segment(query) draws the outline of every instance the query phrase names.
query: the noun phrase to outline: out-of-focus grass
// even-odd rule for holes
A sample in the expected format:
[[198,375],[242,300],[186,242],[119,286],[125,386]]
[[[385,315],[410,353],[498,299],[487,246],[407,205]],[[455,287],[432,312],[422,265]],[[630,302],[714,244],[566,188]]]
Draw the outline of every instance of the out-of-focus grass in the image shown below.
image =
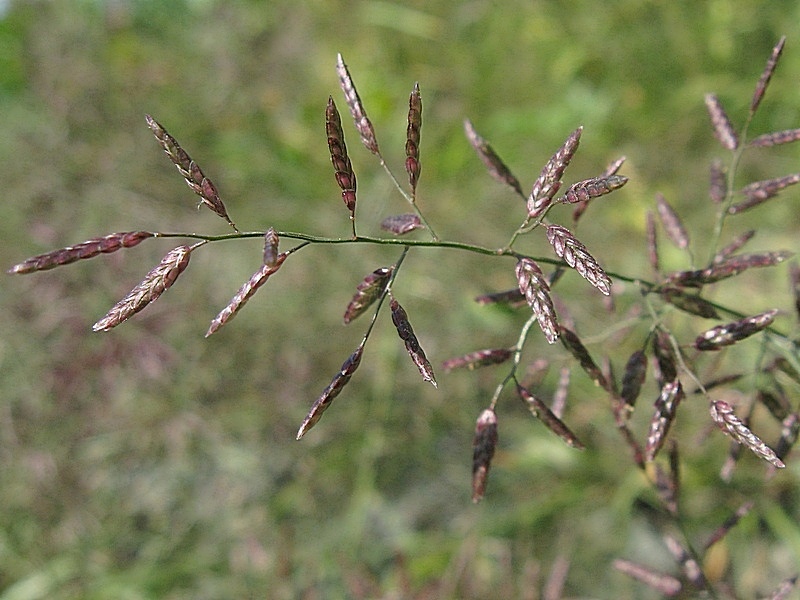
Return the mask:
[[[319,425],[298,444],[293,434],[309,406],[361,339],[363,325],[340,326],[341,313],[360,277],[395,258],[396,250],[318,247],[294,256],[229,326],[209,340],[202,339],[209,321],[260,263],[260,241],[204,247],[173,289],[140,315],[109,334],[91,334],[90,326],[172,246],[160,241],[41,274],[7,279],[2,287],[0,475],[0,598],[191,598],[528,597],[558,556],[570,558],[567,594],[608,598],[652,598],[609,567],[617,555],[674,570],[646,509],[648,493],[615,430],[605,401],[575,369],[567,419],[589,448],[581,454],[562,446],[509,397],[500,402],[500,444],[483,504],[469,503],[470,445],[475,418],[496,385],[496,371],[441,375],[438,393],[423,384],[384,317],[356,376]],[[522,219],[519,201],[488,178],[463,137],[461,119],[469,117],[529,187],[550,154],[579,123],[586,126],[581,148],[568,173],[574,179],[593,175],[622,153],[632,182],[581,224],[581,238],[611,271],[644,275],[643,216],[656,189],[663,191],[693,225],[707,227],[712,213],[706,198],[707,159],[717,152],[701,101],[705,92],[718,91],[734,120],[740,123],[762,65],[778,36],[788,35],[787,50],[754,127],[764,131],[798,126],[800,114],[794,83],[800,67],[796,2],[557,2],[146,2],[12,2],[0,22],[0,176],[3,182],[2,264],[105,233],[133,229],[225,232],[225,224],[207,211],[194,212],[194,199],[153,140],[142,116],[150,112],[175,136],[216,183],[235,222],[248,231],[275,228],[347,236],[348,221],[331,173],[322,123],[327,95],[340,99],[334,68],[336,52],[343,52],[392,166],[401,172],[408,92],[419,80],[424,102],[420,203],[443,237],[500,246]],[[756,460],[747,460],[735,485],[723,486],[716,476],[727,445],[720,435],[695,444],[708,419],[704,405],[685,406],[674,435],[685,444],[686,529],[701,540],[755,489],[766,528],[752,518],[731,533],[724,548],[744,598],[767,590],[797,567],[795,469],[764,487]],[[437,361],[475,348],[512,344],[522,316],[473,306],[473,295],[514,285],[510,266],[438,250],[410,256],[395,287],[430,358]],[[351,158],[359,178],[359,218],[364,232],[404,206],[346,121]],[[593,290],[569,275],[559,288],[584,337],[600,336],[610,320]],[[796,202],[788,200],[758,214],[763,249],[795,246]],[[796,150],[754,154],[742,174],[764,178],[796,170]],[[789,303],[777,274],[772,289],[746,299],[755,312],[778,296]],[[644,330],[614,351],[616,367],[643,338]],[[544,357],[564,355],[539,343],[526,359]],[[600,337],[590,348],[599,357],[611,347]],[[555,384],[553,367],[542,390]]]

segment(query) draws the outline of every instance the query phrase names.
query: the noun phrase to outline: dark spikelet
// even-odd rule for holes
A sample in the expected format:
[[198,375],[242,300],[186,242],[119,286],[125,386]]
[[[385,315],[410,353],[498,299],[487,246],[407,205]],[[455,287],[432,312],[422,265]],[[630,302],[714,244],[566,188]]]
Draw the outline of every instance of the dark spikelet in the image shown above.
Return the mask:
[[[598,179],[607,179],[615,176],[627,158],[623,156],[608,165],[605,171],[600,175]],[[589,199],[578,202],[572,214],[573,222],[576,223],[580,218],[588,207],[589,203]],[[623,178],[627,181],[627,178]]]
[[661,193],[656,194],[657,210],[663,227],[667,235],[676,247],[682,249],[688,248],[689,243],[689,236],[680,218]]
[[762,99],[779,60],[785,43],[786,37],[782,36],[779,41],[775,45],[756,86],[751,102],[750,109],[751,116],[756,111]]
[[772,416],[778,421],[782,421],[790,415],[791,405],[782,390],[774,393],[766,390],[761,389],[757,391],[756,400],[757,402],[765,406]]
[[405,167],[409,178],[409,182],[412,190],[416,189],[421,167],[419,159],[419,152],[420,134],[422,123],[422,104],[418,82],[414,86],[409,98],[409,106],[407,130],[407,137],[405,147],[406,156]]
[[663,596],[668,597],[678,596],[682,590],[682,585],[680,580],[668,574],[655,571],[652,569],[636,563],[622,559],[616,559],[613,564],[614,568],[620,572],[648,586]]
[[206,178],[199,167],[181,147],[175,139],[156,121],[149,115],[145,115],[147,124],[163,148],[165,152],[184,178],[187,184],[201,199],[201,204],[204,204],[216,214],[222,218],[238,233],[238,230],[227,214],[226,208],[211,180]]
[[760,314],[712,328],[699,335],[694,342],[694,346],[697,350],[708,351],[714,351],[733,344],[769,327],[773,322],[778,310],[774,309]]
[[123,248],[129,248],[137,245],[145,239],[155,237],[154,233],[143,231],[113,233],[100,238],[94,238],[75,245],[63,248],[29,258],[22,262],[11,267],[6,273],[11,274],[23,274],[50,269],[74,262],[78,260],[91,258],[101,253],[111,253]]
[[683,389],[680,380],[675,380],[665,383],[658,398],[655,403],[655,411],[650,423],[645,450],[645,457],[648,462],[652,462],[663,445],[670,428],[675,418],[678,405],[684,397]]
[[324,412],[349,381],[353,374],[359,366],[365,346],[366,340],[365,338],[357,348],[342,365],[340,371],[335,375],[330,383],[314,403],[308,414],[302,423],[295,438],[299,440],[318,422]]
[[761,135],[748,142],[750,147],[769,147],[791,143],[800,140],[800,129],[790,129]]
[[363,145],[372,153],[377,156],[381,156],[379,149],[373,126],[367,116],[362,103],[348,69],[344,62],[341,54],[338,54],[336,68],[342,90],[351,113],[356,128],[360,135]]
[[745,200],[729,207],[728,214],[738,214],[759,205],[768,200],[778,195],[779,192],[789,186],[797,184],[800,180],[800,173],[795,173],[783,177],[754,182],[744,187],[740,191],[746,198]]
[[468,140],[486,167],[489,173],[494,179],[511,187],[523,198],[525,197],[520,184],[518,180],[502,160],[495,152],[489,143],[477,133],[472,124],[469,120],[465,120],[464,125],[465,133]]
[[713,203],[718,204],[722,203],[726,196],[727,192],[727,182],[725,169],[721,160],[716,159],[711,162],[709,173],[709,195]]
[[560,438],[571,447],[578,449],[585,449],[585,447],[580,441],[569,429],[542,401],[537,398],[521,385],[517,385],[517,391],[520,397],[525,403],[531,413],[543,423],[546,427]]
[[326,110],[326,131],[329,151],[337,183],[342,191],[342,198],[351,215],[351,220],[353,219],[356,205],[356,196],[357,180],[347,153],[347,149],[341,124],[340,116],[332,97],[329,98]]
[[527,200],[527,206],[529,218],[534,219],[542,215],[562,185],[561,178],[564,172],[578,148],[583,127],[579,127],[569,135],[564,143],[549,160],[534,183],[530,194]]
[[794,253],[787,251],[777,251],[757,254],[745,254],[731,256],[716,264],[706,269],[691,271],[683,271],[670,274],[666,280],[671,284],[686,287],[698,287],[733,277],[751,268],[760,268],[774,266],[792,257]]
[[750,449],[754,454],[778,468],[784,468],[784,464],[774,451],[770,448],[746,426],[744,422],[736,416],[731,405],[724,401],[711,401],[710,408],[711,417],[721,430],[727,434],[740,444]]
[[513,350],[506,348],[500,348],[496,349],[484,349],[476,351],[457,357],[446,360],[442,363],[442,368],[447,372],[451,371],[458,368],[465,368],[471,370],[485,366],[500,364],[510,359],[513,354]]
[[689,314],[706,318],[711,318],[718,319],[720,318],[715,306],[708,301],[696,295],[689,294],[680,288],[670,287],[661,287],[658,292],[662,299],[679,309]]
[[647,365],[647,359],[645,353],[641,350],[636,350],[628,359],[623,376],[620,397],[624,402],[629,413],[632,412],[646,377]]
[[590,283],[605,295],[610,295],[611,280],[583,244],[576,239],[570,231],[560,225],[549,225],[547,229],[547,237],[556,254]]
[[288,255],[287,253],[280,253],[272,265],[263,264],[240,288],[230,301],[217,315],[211,322],[205,336],[208,337],[213,334],[235,317],[239,311],[256,292],[260,287],[264,285],[271,275],[275,273],[283,263]]
[[569,204],[585,202],[610,193],[615,190],[624,186],[628,181],[627,177],[616,175],[609,175],[592,178],[574,183],[568,188],[563,196],[559,197],[556,201]]
[[669,333],[658,328],[652,340],[653,351],[656,358],[656,363],[658,370],[656,374],[659,387],[663,387],[666,383],[674,380],[677,376],[677,361]]
[[356,292],[348,305],[344,314],[344,323],[348,324],[366,311],[384,292],[393,271],[394,267],[382,267],[375,270],[364,278],[357,286]]
[[551,299],[549,285],[541,270],[535,262],[528,258],[521,258],[515,268],[516,275],[520,292],[522,293],[537,319],[539,325],[549,343],[554,343],[558,338],[558,323],[556,313]]
[[790,282],[797,316],[800,317],[800,266],[794,262],[790,268]]
[[172,286],[177,278],[185,269],[188,265],[192,249],[188,246],[182,245],[173,249],[164,256],[158,265],[151,270],[126,296],[111,308],[105,316],[93,325],[93,331],[107,331],[123,322],[136,313],[142,310],[149,304],[154,301],[167,289]]
[[691,554],[687,548],[671,535],[665,535],[664,540],[668,549],[680,566],[683,573],[687,580],[698,590],[708,590],[708,583],[696,558]]
[[270,227],[265,233],[264,239],[263,260],[263,264],[269,267],[275,266],[279,257],[278,251],[279,243],[279,237],[274,228]]
[[[654,487],[669,513],[673,515],[677,515],[677,495],[673,480],[664,468],[659,463],[655,463]],[[670,446],[675,447],[675,443]]]
[[498,304],[507,304],[513,307],[520,306],[526,303],[525,295],[518,288],[516,289],[482,295],[475,298],[476,302],[481,305]]
[[496,414],[493,409],[487,407],[479,416],[477,420],[473,442],[472,492],[472,500],[475,504],[480,501],[484,495],[489,471],[498,440],[498,427]]
[[560,338],[562,343],[565,347],[580,364],[582,368],[596,385],[613,394],[611,387],[600,369],[594,361],[586,348],[575,333],[562,325],[560,327]]
[[739,143],[738,136],[721,104],[717,96],[713,94],[707,94],[705,97],[705,102],[711,121],[715,136],[725,149],[732,151],[737,148]]
[[782,422],[781,435],[775,448],[775,452],[779,459],[783,460],[788,454],[796,443],[800,429],[800,414],[796,413],[790,413]]
[[388,231],[397,235],[403,235],[415,230],[420,229],[424,227],[419,216],[413,213],[393,215],[386,218],[382,221],[380,226],[383,230]]
[[733,255],[745,245],[751,239],[752,239],[756,232],[755,230],[749,230],[738,236],[729,244],[717,252],[712,260],[712,264],[720,264]]
[[391,298],[390,305],[392,320],[400,337],[404,342],[407,352],[417,367],[424,380],[430,382],[434,387],[438,387],[431,364],[427,358],[415,334],[405,311],[394,298]]
[[740,506],[735,512],[724,521],[722,525],[715,530],[709,537],[703,546],[706,550],[724,538],[730,530],[738,524],[740,520],[746,516],[752,509],[755,503],[751,502],[746,502]]
[[659,273],[660,269],[659,260],[657,238],[655,217],[652,211],[648,211],[646,215],[646,231],[647,239],[648,259],[652,268],[655,273]]
[[800,581],[800,576],[795,575],[782,581],[780,585],[775,589],[771,593],[765,600],[789,600],[793,591],[797,589],[798,585],[798,581]]

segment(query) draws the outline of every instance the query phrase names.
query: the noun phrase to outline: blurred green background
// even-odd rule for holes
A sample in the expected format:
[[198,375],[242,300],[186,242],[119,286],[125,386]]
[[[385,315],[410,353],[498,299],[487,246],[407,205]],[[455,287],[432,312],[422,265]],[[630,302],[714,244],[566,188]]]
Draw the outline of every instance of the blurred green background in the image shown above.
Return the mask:
[[[47,598],[537,598],[554,564],[570,563],[563,594],[578,598],[657,598],[610,567],[619,556],[678,573],[645,506],[653,497],[613,425],[606,399],[574,368],[566,419],[589,449],[576,453],[551,436],[510,394],[499,402],[500,442],[484,502],[470,503],[471,444],[475,420],[504,370],[439,374],[438,392],[422,382],[384,314],[356,375],[319,424],[299,443],[293,436],[312,402],[360,341],[366,322],[341,326],[342,312],[363,275],[396,259],[398,249],[321,245],[296,254],[224,331],[204,340],[209,321],[260,264],[261,241],[215,243],[197,252],[176,286],[145,311],[109,334],[91,334],[91,325],[175,244],[163,240],[36,275],[5,278],[0,289],[0,395],[0,600]],[[244,230],[284,229],[331,236],[348,235],[347,214],[333,179],[324,133],[324,106],[330,93],[347,116],[334,69],[337,51],[345,56],[391,167],[401,176],[408,92],[419,80],[423,98],[421,206],[442,237],[500,247],[524,216],[519,200],[488,177],[463,136],[462,121],[468,116],[529,188],[545,161],[577,125],[585,125],[581,148],[566,176],[571,181],[594,175],[623,153],[630,184],[585,216],[580,238],[611,272],[648,277],[642,222],[656,190],[664,193],[693,227],[696,255],[706,257],[713,209],[707,199],[707,160],[721,153],[710,133],[702,95],[717,91],[735,123],[742,124],[755,83],[777,38],[787,34],[787,49],[752,130],[758,133],[800,126],[800,5],[793,0],[678,2],[309,1],[73,0],[0,2],[0,177],[3,181],[0,260],[7,268],[29,256],[110,232],[132,230],[227,232],[225,223],[206,210],[195,211],[195,199],[161,151],[143,120],[149,112],[169,130],[216,184],[234,221]],[[765,485],[762,465],[748,455],[731,485],[717,477],[728,445],[721,434],[709,437],[706,405],[688,402],[673,433],[684,449],[684,530],[698,544],[746,499],[758,507],[721,545],[708,572],[728,572],[743,599],[766,592],[797,571],[800,553],[795,465]],[[514,286],[512,263],[438,250],[411,253],[394,288],[433,364],[477,348],[512,345],[527,314],[475,306],[473,296]],[[594,356],[610,355],[618,371],[647,333],[647,322],[617,338],[607,333],[638,302],[634,288],[621,288],[616,317],[604,311],[599,294],[572,274],[557,289]],[[358,177],[360,232],[375,233],[382,218],[407,208],[344,117],[351,158]],[[718,297],[745,312],[791,307],[784,269],[731,284]],[[758,226],[757,249],[796,248],[797,198],[755,211],[736,231]],[[797,169],[797,149],[754,152],[742,166],[742,180],[779,176]],[[562,365],[574,366],[560,347],[548,348],[537,333],[524,360],[553,362],[538,390],[549,401]],[[644,436],[655,387],[647,387],[637,431]],[[669,268],[688,268],[684,258],[663,249]],[[546,254],[540,236],[526,247]],[[688,332],[711,326],[695,318]]]

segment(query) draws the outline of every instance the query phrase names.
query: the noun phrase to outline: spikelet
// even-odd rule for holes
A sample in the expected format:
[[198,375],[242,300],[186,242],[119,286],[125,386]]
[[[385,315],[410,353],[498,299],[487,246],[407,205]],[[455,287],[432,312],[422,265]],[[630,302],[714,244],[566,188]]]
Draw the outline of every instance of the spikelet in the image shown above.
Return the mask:
[[687,287],[698,287],[733,277],[751,268],[762,268],[776,265],[792,257],[794,253],[787,251],[777,251],[764,253],[735,255],[724,259],[720,262],[702,270],[676,272],[669,275],[667,281],[672,284]]
[[535,262],[528,258],[521,258],[515,268],[516,275],[520,292],[524,295],[527,302],[531,308],[548,342],[552,344],[558,339],[558,323],[556,313],[550,295],[550,288],[541,270]]
[[648,259],[652,268],[655,273],[659,273],[660,269],[655,218],[652,211],[648,211],[646,214],[646,229],[647,239]]
[[222,218],[238,233],[238,230],[227,214],[226,208],[211,180],[206,178],[199,167],[182,148],[174,138],[156,121],[149,115],[144,115],[148,125],[170,159],[184,178],[187,184],[201,199],[201,204],[204,204],[216,214]]
[[661,193],[656,194],[657,209],[659,217],[666,233],[675,246],[681,249],[687,248],[689,244],[689,236],[680,218]]
[[738,507],[736,511],[723,522],[709,537],[706,541],[703,547],[706,550],[724,538],[731,529],[738,524],[740,520],[750,513],[754,505],[754,502],[746,502]]
[[707,94],[705,97],[705,102],[711,121],[715,136],[724,148],[731,151],[736,150],[739,143],[738,136],[720,102],[717,96],[713,94]]
[[383,293],[390,278],[393,271],[394,267],[382,267],[375,270],[361,281],[356,288],[356,292],[347,307],[344,314],[344,324],[348,324],[366,311]]
[[498,440],[498,428],[496,414],[492,408],[486,408],[479,416],[477,420],[473,442],[472,492],[472,500],[475,504],[480,501],[484,495],[489,471]]
[[675,538],[671,535],[665,535],[664,540],[668,549],[680,566],[683,573],[687,580],[698,590],[708,590],[708,583],[700,565],[694,556]]
[[280,253],[272,265],[263,264],[240,288],[230,301],[217,315],[212,321],[205,335],[206,338],[213,334],[233,318],[239,311],[256,292],[280,267],[283,263],[288,255],[288,253]]
[[472,123],[468,119],[464,121],[464,128],[466,136],[490,174],[494,179],[509,186],[513,189],[523,198],[525,197],[518,179],[510,170],[493,149],[489,142],[480,136],[474,128]]
[[791,288],[794,300],[795,308],[798,317],[800,314],[800,267],[796,263],[791,265],[791,267],[789,271]]
[[662,389],[666,382],[667,383],[677,378],[677,361],[672,343],[669,334],[661,329],[658,329],[652,339],[652,345],[658,369],[656,374],[659,385]]
[[746,426],[744,422],[736,416],[731,405],[724,401],[711,401],[710,408],[710,414],[715,423],[738,443],[747,447],[755,454],[778,468],[784,468],[784,464],[774,451],[770,448]]
[[678,596],[682,590],[682,584],[679,579],[671,575],[653,570],[649,567],[623,559],[616,559],[613,563],[613,567],[620,572],[648,586],[664,597],[669,597]]
[[105,316],[93,325],[93,331],[107,331],[116,326],[143,309],[149,304],[154,301],[167,289],[172,286],[177,278],[185,269],[188,265],[192,249],[188,246],[182,245],[173,249],[164,256],[158,265],[151,270],[126,296],[111,308]]
[[611,387],[600,369],[594,361],[586,348],[578,337],[574,332],[560,324],[559,329],[561,342],[574,358],[578,360],[582,368],[596,385],[613,394]]
[[347,153],[347,149],[341,124],[340,116],[332,97],[329,98],[326,110],[326,131],[329,151],[337,183],[342,191],[342,198],[350,213],[351,220],[353,220],[356,206],[356,196],[357,180]]
[[737,252],[740,249],[755,235],[756,231],[754,230],[749,230],[735,238],[732,242],[717,252],[712,260],[712,264],[718,264],[722,263]]
[[782,460],[786,457],[796,442],[800,433],[800,414],[793,412],[784,419],[781,424],[781,435],[775,449],[776,455]]
[[264,237],[263,264],[269,267],[275,266],[279,257],[278,251],[279,243],[279,237],[274,228],[270,227],[265,233]]
[[424,380],[430,382],[434,387],[438,387],[431,364],[427,358],[415,334],[405,311],[394,298],[391,298],[390,305],[392,320],[400,337],[404,342],[407,352],[417,367]]
[[419,159],[419,154],[420,132],[422,124],[422,104],[418,82],[414,86],[409,98],[409,109],[407,121],[407,137],[405,147],[406,157],[405,166],[409,179],[409,183],[413,192],[416,188],[420,173],[421,167]]
[[590,283],[605,295],[610,295],[611,280],[583,244],[576,239],[568,229],[558,225],[549,225],[547,229],[547,237],[556,254]]
[[783,35],[774,47],[755,89],[751,102],[750,109],[751,116],[756,111],[761,101],[779,60],[787,37]]
[[722,162],[718,159],[714,159],[711,163],[709,171],[709,195],[713,203],[718,204],[722,203],[726,196],[727,192],[727,187],[726,172]]
[[505,304],[514,307],[521,306],[527,302],[523,293],[518,287],[514,289],[477,296],[474,300],[480,305],[501,304]]
[[632,412],[646,377],[647,365],[647,359],[645,353],[641,350],[636,350],[628,359],[623,376],[620,397],[624,402],[628,413]]
[[694,346],[697,350],[708,351],[718,350],[725,346],[731,345],[769,327],[778,313],[777,308],[760,314],[715,327],[699,335],[694,342]]
[[406,213],[408,214],[393,215],[386,218],[380,224],[381,229],[388,231],[397,235],[404,235],[410,232],[424,227],[419,216],[413,213]]
[[711,318],[718,319],[719,315],[715,306],[708,301],[696,295],[689,294],[681,288],[667,286],[658,288],[658,295],[665,301],[679,309],[687,313],[705,318]]
[[341,54],[338,54],[336,69],[339,79],[340,85],[351,113],[356,128],[360,135],[363,145],[372,153],[377,156],[381,156],[379,149],[373,126],[367,116],[362,103],[348,69],[344,62]]
[[462,356],[456,357],[443,361],[442,368],[447,372],[457,368],[465,368],[472,370],[485,366],[499,364],[509,360],[513,354],[513,350],[506,348],[484,349],[468,353]]
[[628,181],[627,177],[616,175],[609,175],[592,178],[580,181],[573,184],[567,189],[563,196],[559,197],[555,202],[567,203],[571,204],[583,202],[608,194],[624,186]]
[[748,145],[752,147],[769,147],[791,143],[800,140],[800,129],[797,128],[764,134],[757,137],[750,141]]
[[330,383],[314,403],[308,414],[302,423],[295,438],[299,440],[318,422],[324,412],[349,381],[353,374],[359,366],[367,339],[363,339],[357,348],[342,365],[341,369],[334,377]]
[[564,172],[578,148],[583,127],[579,127],[569,135],[564,143],[549,160],[532,186],[532,190],[527,200],[527,206],[529,219],[538,218],[547,209],[562,183],[561,178]]
[[684,397],[684,393],[680,380],[675,380],[665,383],[658,398],[655,403],[655,411],[651,420],[645,450],[645,457],[648,462],[652,462],[658,452],[662,447],[671,426],[675,418],[678,405]]
[[548,429],[559,437],[571,447],[578,449],[585,449],[585,447],[570,429],[539,399],[523,386],[517,384],[517,391],[519,396],[526,404],[530,412],[544,424]]
[[143,231],[113,233],[100,238],[94,238],[81,243],[56,250],[29,258],[22,262],[11,267],[6,273],[11,274],[23,274],[50,269],[74,262],[78,260],[91,258],[101,253],[111,253],[123,248],[129,248],[137,245],[145,239],[155,237],[154,233]]
[[796,173],[782,177],[754,182],[744,187],[740,191],[747,199],[729,207],[728,212],[731,214],[738,214],[761,204],[767,200],[773,198],[782,190],[789,186],[797,184],[800,180],[800,173]]

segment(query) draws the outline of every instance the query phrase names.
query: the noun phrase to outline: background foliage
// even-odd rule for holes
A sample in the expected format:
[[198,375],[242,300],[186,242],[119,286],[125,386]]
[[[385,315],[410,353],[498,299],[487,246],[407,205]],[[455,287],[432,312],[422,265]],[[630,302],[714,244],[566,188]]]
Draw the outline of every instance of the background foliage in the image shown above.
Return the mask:
[[[438,392],[422,383],[385,317],[358,373],[323,421],[299,444],[293,436],[308,408],[361,338],[361,325],[341,326],[341,314],[360,277],[395,258],[396,250],[321,247],[299,253],[224,331],[204,341],[206,325],[260,262],[260,241],[217,244],[198,253],[175,288],[141,315],[109,334],[92,334],[89,327],[172,246],[155,243],[39,275],[4,280],[0,293],[0,395],[0,599],[67,598],[210,598],[535,597],[546,573],[564,557],[571,563],[564,592],[574,597],[647,598],[646,590],[609,568],[614,557],[630,557],[669,571],[673,564],[650,520],[646,485],[617,434],[605,399],[577,369],[573,375],[568,422],[589,448],[581,454],[561,444],[510,397],[499,404],[500,446],[484,503],[469,503],[473,422],[496,384],[497,371],[442,375]],[[401,169],[408,92],[419,80],[424,101],[420,202],[442,237],[500,246],[524,216],[518,200],[488,177],[461,133],[468,116],[529,187],[544,162],[576,125],[585,125],[582,146],[568,173],[575,179],[594,175],[623,153],[631,182],[581,225],[582,239],[609,271],[647,276],[642,223],[655,191],[662,191],[698,231],[698,254],[706,255],[702,233],[713,213],[707,198],[707,163],[718,151],[702,103],[703,93],[717,91],[735,121],[742,122],[756,80],[776,39],[787,34],[787,48],[752,132],[800,127],[800,7],[795,1],[623,2],[495,2],[275,1],[75,1],[5,3],[0,26],[0,174],[3,182],[0,259],[7,267],[30,255],[117,230],[224,231],[224,223],[202,210],[152,138],[142,116],[151,112],[182,144],[216,183],[235,222],[247,230],[280,229],[347,236],[348,220],[332,176],[323,130],[326,96],[340,98],[333,64],[338,51],[347,60],[386,154]],[[800,556],[796,464],[764,486],[763,465],[749,459],[729,486],[716,476],[728,446],[720,434],[706,439],[708,415],[701,401],[682,416],[673,434],[685,451],[686,535],[705,537],[755,490],[756,510],[727,539],[706,571],[719,577],[729,568],[743,597],[755,597],[796,572]],[[433,364],[475,348],[512,344],[523,316],[474,306],[474,295],[514,286],[511,265],[440,250],[410,255],[396,289]],[[616,345],[617,368],[647,331],[613,341],[601,334],[615,321],[586,283],[568,277],[558,289],[597,356]],[[404,205],[346,122],[365,233]],[[737,282],[729,291],[743,312],[790,306],[784,269]],[[772,204],[757,214],[761,249],[796,249],[797,198]],[[796,170],[797,149],[752,154],[742,176],[763,179]],[[553,389],[559,365],[572,363],[543,343],[527,358],[555,360],[542,389]],[[617,301],[620,315],[636,300],[632,288]]]

